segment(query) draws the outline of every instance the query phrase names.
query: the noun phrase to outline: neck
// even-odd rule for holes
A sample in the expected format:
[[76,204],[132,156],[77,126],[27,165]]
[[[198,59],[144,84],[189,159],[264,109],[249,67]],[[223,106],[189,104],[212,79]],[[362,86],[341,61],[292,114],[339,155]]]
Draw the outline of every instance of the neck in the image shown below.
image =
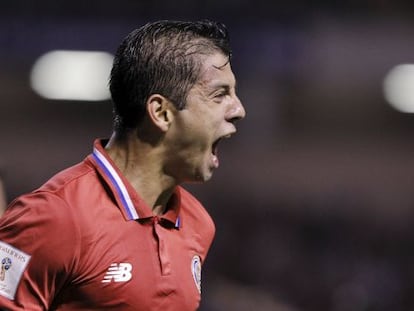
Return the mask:
[[177,185],[172,178],[163,172],[162,152],[158,148],[138,139],[133,135],[126,136],[120,139],[115,135],[113,135],[105,148],[108,154],[120,170],[147,205],[152,208],[153,214],[158,215],[163,214],[166,210],[168,202]]

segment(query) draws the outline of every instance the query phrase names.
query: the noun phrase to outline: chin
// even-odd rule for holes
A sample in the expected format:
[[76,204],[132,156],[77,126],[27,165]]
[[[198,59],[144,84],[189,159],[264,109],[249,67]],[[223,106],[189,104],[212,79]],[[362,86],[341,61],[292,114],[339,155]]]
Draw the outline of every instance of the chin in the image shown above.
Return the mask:
[[213,174],[213,173],[211,170],[210,172],[206,172],[202,173],[200,172],[194,175],[194,177],[189,180],[187,180],[187,183],[203,183],[208,181],[212,178]]
[[209,181],[212,177],[213,174],[209,174],[209,175],[204,177],[203,182],[205,182]]

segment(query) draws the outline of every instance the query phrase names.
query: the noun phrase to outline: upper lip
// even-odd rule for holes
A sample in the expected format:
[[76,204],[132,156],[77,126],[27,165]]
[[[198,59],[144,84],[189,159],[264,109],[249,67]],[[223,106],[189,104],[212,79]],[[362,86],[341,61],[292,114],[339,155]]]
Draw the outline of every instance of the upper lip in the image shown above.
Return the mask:
[[228,134],[222,136],[221,138],[229,138],[234,134],[236,133],[234,132],[232,132]]
[[234,128],[227,133],[221,136],[221,138],[229,138],[236,133],[237,129],[236,131],[236,128]]
[[229,138],[236,133],[235,129],[234,131],[229,132],[220,136],[215,140],[214,144],[215,144],[219,141],[223,139],[227,139]]

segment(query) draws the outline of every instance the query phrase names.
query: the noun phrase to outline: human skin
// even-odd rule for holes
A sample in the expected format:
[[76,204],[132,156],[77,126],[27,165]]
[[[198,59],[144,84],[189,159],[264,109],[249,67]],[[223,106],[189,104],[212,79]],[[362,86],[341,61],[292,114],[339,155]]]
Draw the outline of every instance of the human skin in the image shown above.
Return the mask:
[[115,133],[111,138],[106,147],[108,153],[117,166],[146,203],[153,208],[154,214],[162,214],[175,187],[180,184],[185,183],[203,182],[209,180],[219,165],[218,150],[218,142],[229,137],[236,132],[235,122],[245,116],[245,110],[236,94],[236,81],[228,57],[217,51],[210,54],[201,56],[202,67],[199,78],[189,91],[187,95],[185,108],[180,110],[167,98],[160,94],[151,94],[146,103],[147,115],[143,122],[136,130],[125,137],[121,138]]

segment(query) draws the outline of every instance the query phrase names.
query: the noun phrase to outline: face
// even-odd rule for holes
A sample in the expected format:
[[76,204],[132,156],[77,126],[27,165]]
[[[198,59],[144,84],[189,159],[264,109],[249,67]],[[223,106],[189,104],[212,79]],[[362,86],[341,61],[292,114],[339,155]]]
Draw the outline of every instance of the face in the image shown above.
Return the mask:
[[171,147],[168,155],[169,159],[167,167],[167,173],[175,177],[179,183],[184,182],[202,182],[210,179],[214,170],[219,167],[218,145],[224,139],[228,138],[236,132],[235,121],[244,118],[245,114],[244,108],[236,94],[236,81],[227,57],[219,53],[205,56],[200,77],[198,81],[189,91],[186,102],[186,108],[175,112],[174,120],[168,132]]

